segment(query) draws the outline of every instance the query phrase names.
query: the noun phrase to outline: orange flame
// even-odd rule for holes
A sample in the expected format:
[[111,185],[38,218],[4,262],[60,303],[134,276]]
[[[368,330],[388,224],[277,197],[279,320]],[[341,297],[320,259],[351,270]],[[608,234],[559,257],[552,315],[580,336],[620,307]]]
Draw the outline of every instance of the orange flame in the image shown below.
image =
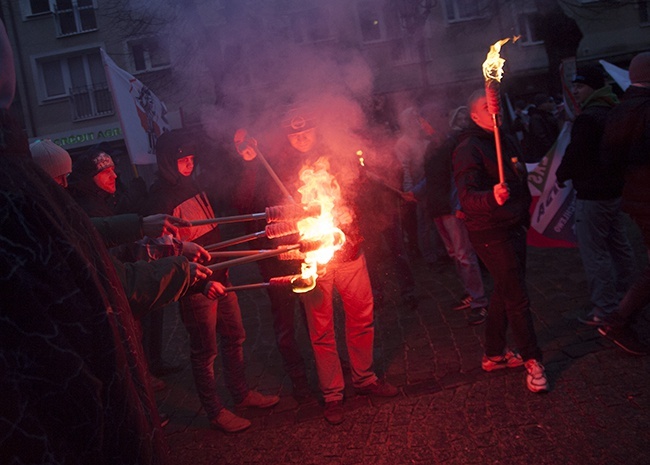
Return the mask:
[[[510,40],[510,38],[504,38],[491,45],[485,61],[482,66],[484,77],[486,81],[493,80],[500,82],[503,75],[503,66],[506,60],[500,57],[500,51],[502,46]],[[520,36],[513,37],[513,42],[516,42]]]
[[365,161],[362,150],[358,150],[356,153],[357,156],[360,164],[361,166],[365,166]]
[[[322,244],[318,249],[306,252],[302,267],[302,279],[307,280],[313,280],[314,287],[318,272],[318,267],[327,264],[331,259],[336,251],[340,249],[345,242],[345,235],[337,226],[337,222],[334,216],[334,210],[341,197],[340,186],[334,177],[328,172],[329,164],[326,160],[321,158],[315,162],[313,166],[303,168],[300,173],[300,178],[303,184],[298,190],[301,194],[301,202],[309,207],[315,204],[320,206],[321,215],[317,217],[309,217],[298,221],[297,225],[302,241],[318,241]],[[300,290],[294,289],[294,292],[306,292],[312,289]]]

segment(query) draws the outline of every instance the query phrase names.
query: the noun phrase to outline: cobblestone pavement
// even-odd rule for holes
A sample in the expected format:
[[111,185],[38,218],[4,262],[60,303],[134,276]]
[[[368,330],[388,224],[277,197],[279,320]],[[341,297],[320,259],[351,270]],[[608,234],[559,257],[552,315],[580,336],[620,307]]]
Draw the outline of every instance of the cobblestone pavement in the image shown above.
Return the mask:
[[[549,394],[533,394],[526,389],[523,368],[486,373],[480,369],[485,327],[466,325],[467,312],[449,310],[462,296],[462,288],[451,266],[435,272],[416,262],[414,268],[418,284],[418,303],[415,309],[402,304],[390,293],[376,310],[375,369],[401,390],[397,398],[379,400],[356,395],[352,389],[346,391],[346,421],[336,427],[325,423],[317,396],[315,371],[309,373],[315,393],[314,401],[298,404],[293,398],[274,340],[268,302],[264,290],[245,291],[238,293],[247,332],[245,351],[251,388],[282,396],[280,404],[269,410],[245,409],[237,413],[253,421],[250,430],[233,436],[210,430],[193,386],[187,337],[177,311],[166,309],[166,360],[184,365],[182,372],[164,378],[169,386],[159,394],[160,409],[171,417],[170,424],[165,428],[174,464],[474,464],[650,464],[650,357],[635,357],[625,354],[593,329],[575,321],[588,303],[585,280],[577,250],[529,248],[528,279],[535,325],[552,389]],[[231,271],[234,284],[260,281],[255,264],[235,267]],[[650,335],[650,312],[646,312],[637,328],[645,339]],[[307,336],[303,328],[298,336],[310,364],[313,368]],[[220,379],[220,390],[231,406],[232,402]]]

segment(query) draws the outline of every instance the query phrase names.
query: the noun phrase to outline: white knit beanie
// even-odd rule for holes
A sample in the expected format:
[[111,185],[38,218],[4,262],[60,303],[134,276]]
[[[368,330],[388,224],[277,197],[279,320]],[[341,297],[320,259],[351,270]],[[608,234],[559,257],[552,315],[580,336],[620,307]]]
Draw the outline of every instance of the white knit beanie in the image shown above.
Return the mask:
[[68,152],[64,149],[48,139],[44,140],[40,140],[30,144],[30,150],[34,161],[53,178],[68,174],[72,171],[72,161]]

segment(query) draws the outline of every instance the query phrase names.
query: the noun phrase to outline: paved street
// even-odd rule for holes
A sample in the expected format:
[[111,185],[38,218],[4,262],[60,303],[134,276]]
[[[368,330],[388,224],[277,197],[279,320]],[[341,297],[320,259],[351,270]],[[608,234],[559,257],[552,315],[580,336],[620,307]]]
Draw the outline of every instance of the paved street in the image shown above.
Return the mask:
[[[523,368],[486,373],[480,368],[485,326],[471,327],[466,324],[467,311],[449,310],[464,294],[451,266],[434,273],[420,263],[415,264],[419,303],[415,309],[402,305],[392,293],[376,311],[375,370],[400,388],[399,397],[387,400],[356,396],[351,388],[346,393],[346,422],[333,427],[322,419],[322,408],[316,399],[316,380],[305,330],[298,335],[309,363],[315,401],[300,405],[292,398],[289,379],[285,376],[274,340],[266,291],[257,290],[238,293],[247,331],[245,350],[251,387],[281,396],[280,404],[268,411],[249,409],[237,412],[254,423],[248,431],[233,436],[209,429],[193,385],[186,332],[175,311],[166,311],[166,360],[186,366],[182,372],[164,378],[169,387],[158,394],[161,410],[171,416],[171,423],[165,428],[174,464],[389,464],[650,464],[650,357],[630,357],[576,319],[588,303],[585,280],[577,249],[529,249],[528,282],[536,328],[552,390],[546,395],[535,395],[526,389]],[[232,268],[232,281],[237,284],[260,281],[255,264]],[[650,337],[650,312],[646,312],[639,326],[642,337]],[[231,406],[232,401],[220,380],[221,392]]]

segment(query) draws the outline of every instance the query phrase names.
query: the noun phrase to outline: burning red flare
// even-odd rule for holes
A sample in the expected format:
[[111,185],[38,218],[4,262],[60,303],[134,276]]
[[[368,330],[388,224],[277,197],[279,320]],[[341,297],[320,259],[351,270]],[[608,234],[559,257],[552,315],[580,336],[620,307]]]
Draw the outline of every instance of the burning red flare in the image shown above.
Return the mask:
[[[331,259],[336,251],[340,249],[345,242],[345,235],[338,227],[338,219],[334,217],[335,206],[339,203],[341,196],[340,186],[334,177],[329,172],[329,164],[326,160],[321,158],[315,162],[313,166],[304,167],[300,173],[300,178],[303,184],[299,189],[302,203],[308,207],[319,205],[321,214],[316,217],[309,217],[301,220],[297,223],[302,241],[318,241],[323,245],[312,251],[307,251],[302,266],[302,278],[306,281],[313,281],[314,287],[318,272],[318,268],[327,264]],[[306,292],[312,288],[305,290],[294,289],[294,292]]]

